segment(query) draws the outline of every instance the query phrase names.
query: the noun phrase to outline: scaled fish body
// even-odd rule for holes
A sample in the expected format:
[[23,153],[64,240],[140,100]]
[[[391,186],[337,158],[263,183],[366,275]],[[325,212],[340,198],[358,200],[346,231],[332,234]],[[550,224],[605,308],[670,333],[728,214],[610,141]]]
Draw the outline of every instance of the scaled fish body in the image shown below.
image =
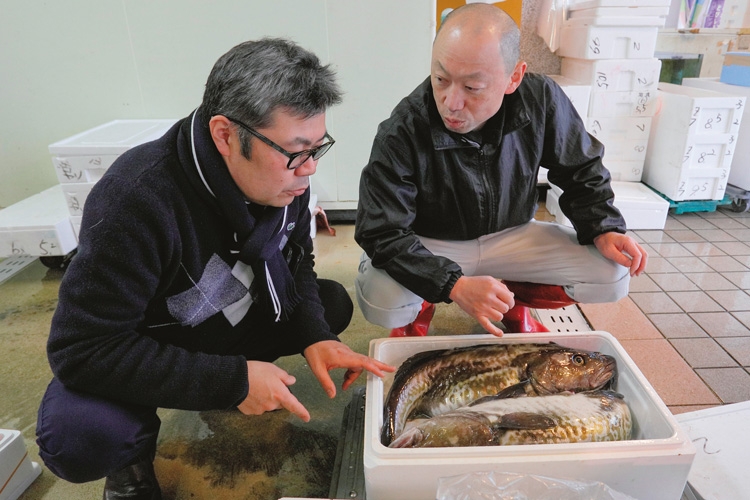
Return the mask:
[[575,392],[613,387],[617,372],[615,358],[600,353],[564,347],[554,343],[529,343],[525,344],[487,344],[421,352],[407,359],[398,369],[384,406],[384,422],[380,441],[387,446],[403,429],[407,420],[438,415],[465,405],[482,397],[501,394],[505,397],[551,394],[568,391]]
[[391,448],[481,446],[592,442],[626,440],[632,436],[632,417],[628,406],[620,394],[609,391],[592,391],[575,394],[562,394],[504,399],[488,398],[479,404],[466,406],[432,418],[410,422],[405,430],[390,444]]

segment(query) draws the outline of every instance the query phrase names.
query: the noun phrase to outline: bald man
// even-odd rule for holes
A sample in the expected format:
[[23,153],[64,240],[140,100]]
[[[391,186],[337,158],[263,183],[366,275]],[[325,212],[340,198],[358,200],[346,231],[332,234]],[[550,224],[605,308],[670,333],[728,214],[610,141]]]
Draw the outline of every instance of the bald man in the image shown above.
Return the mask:
[[[553,309],[576,303],[614,302],[627,295],[630,277],[644,271],[648,254],[626,232],[625,220],[613,205],[612,179],[603,162],[604,146],[586,132],[583,122],[562,90],[547,76],[527,73],[527,64],[520,60],[520,32],[514,21],[499,8],[485,4],[470,4],[455,10],[445,18],[433,44],[430,76],[395,107],[390,117],[379,125],[369,160],[361,175],[355,238],[364,251],[356,281],[356,295],[366,320],[392,330],[391,336],[426,335],[436,304],[455,302],[489,332],[501,337],[500,321],[509,332],[536,332],[548,330],[531,316],[528,307]],[[549,181],[563,189],[559,205],[576,229],[533,220],[537,205],[536,181],[540,165],[547,168]]]

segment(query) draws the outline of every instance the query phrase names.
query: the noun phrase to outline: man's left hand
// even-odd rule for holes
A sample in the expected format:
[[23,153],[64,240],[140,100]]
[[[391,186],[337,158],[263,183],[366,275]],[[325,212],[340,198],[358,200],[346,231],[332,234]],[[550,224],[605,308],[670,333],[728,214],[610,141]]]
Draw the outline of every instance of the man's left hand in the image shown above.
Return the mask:
[[645,269],[647,264],[648,256],[647,252],[634,240],[630,236],[614,232],[607,232],[594,238],[594,244],[601,254],[605,257],[617,263],[629,268],[631,276],[639,276]]
[[330,370],[338,368],[346,368],[342,389],[346,391],[365,369],[379,377],[383,377],[386,372],[394,372],[396,368],[364,355],[355,352],[343,343],[332,340],[327,340],[315,343],[305,349],[304,355],[313,373],[329,397],[333,398],[336,394],[336,387],[329,374]]

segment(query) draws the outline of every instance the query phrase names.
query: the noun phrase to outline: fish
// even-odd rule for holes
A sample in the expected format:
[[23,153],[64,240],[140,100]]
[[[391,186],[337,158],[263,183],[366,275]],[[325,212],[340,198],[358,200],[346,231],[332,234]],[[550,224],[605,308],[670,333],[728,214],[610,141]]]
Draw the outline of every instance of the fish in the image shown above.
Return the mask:
[[534,397],[498,398],[488,397],[483,400],[431,418],[414,420],[407,427],[388,447],[394,448],[408,448],[515,445],[596,442],[626,440],[631,439],[633,424],[632,414],[622,395],[608,390],[600,390],[575,393],[564,393]]
[[407,420],[434,416],[466,405],[484,396],[516,397],[522,395],[542,395],[569,391],[576,392],[615,387],[617,375],[616,361],[613,357],[597,352],[564,347],[553,342],[545,343],[502,343],[484,344],[419,352],[406,360],[398,368],[384,403],[381,441],[386,447],[403,430]]

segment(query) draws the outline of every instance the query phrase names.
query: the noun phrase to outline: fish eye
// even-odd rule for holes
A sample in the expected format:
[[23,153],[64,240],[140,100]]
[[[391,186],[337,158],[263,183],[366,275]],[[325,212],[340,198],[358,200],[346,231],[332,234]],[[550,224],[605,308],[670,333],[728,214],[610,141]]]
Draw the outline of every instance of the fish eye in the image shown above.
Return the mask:
[[583,356],[579,354],[575,354],[577,355],[573,355],[572,360],[575,365],[581,366],[585,364],[585,360]]

